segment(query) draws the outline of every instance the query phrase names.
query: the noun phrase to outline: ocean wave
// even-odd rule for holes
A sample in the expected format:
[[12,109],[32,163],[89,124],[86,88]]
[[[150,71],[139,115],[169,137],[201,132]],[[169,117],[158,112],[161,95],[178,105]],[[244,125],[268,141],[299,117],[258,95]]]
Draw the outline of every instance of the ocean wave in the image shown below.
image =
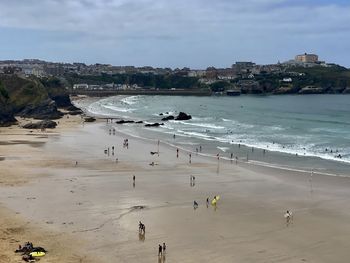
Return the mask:
[[[342,154],[342,158],[335,157],[338,154],[345,153],[350,151],[350,149],[339,149],[338,153],[332,152],[334,153],[324,152],[324,148],[320,148],[315,144],[310,143],[308,144],[304,144],[286,145],[277,143],[273,144],[270,142],[263,142],[251,140],[251,141],[247,140],[243,140],[239,143],[243,146],[251,148],[252,147],[258,149],[264,149],[272,152],[276,152],[298,156],[315,157],[327,160],[342,162],[346,163],[350,163],[350,156],[347,154]],[[236,144],[238,143],[233,143]]]
[[222,152],[226,152],[231,149],[228,147],[219,147],[218,145],[217,149],[221,150]]
[[140,96],[138,95],[134,96],[132,96],[121,99],[120,101],[124,103],[129,105],[133,105],[137,103],[140,100]]
[[193,137],[206,140],[210,141],[214,141],[215,139],[215,138],[206,134],[195,132],[191,132],[179,130],[177,130],[177,134],[181,135],[185,135],[187,137]]
[[137,109],[129,108],[123,108],[112,105],[103,105],[103,107],[114,111],[121,112],[132,112],[136,110]]
[[197,117],[193,116],[192,119],[192,120],[197,121],[211,121],[214,119],[211,117]]
[[214,124],[204,123],[197,123],[181,121],[177,121],[175,122],[180,123],[186,125],[201,127],[211,129],[224,129],[226,128],[222,126],[218,126]]

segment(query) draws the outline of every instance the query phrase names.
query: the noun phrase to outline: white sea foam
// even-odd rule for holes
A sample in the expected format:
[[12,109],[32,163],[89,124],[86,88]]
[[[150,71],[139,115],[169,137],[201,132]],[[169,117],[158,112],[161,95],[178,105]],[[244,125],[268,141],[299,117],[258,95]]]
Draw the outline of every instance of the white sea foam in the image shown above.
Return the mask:
[[216,147],[223,152],[226,152],[231,149],[228,147],[218,147],[220,146]]
[[122,102],[129,105],[133,105],[135,104],[139,101],[140,97],[141,96],[136,95],[138,96],[132,96],[121,99],[121,103]]
[[181,121],[177,121],[177,123],[180,123],[186,125],[201,127],[209,129],[224,129],[226,128],[222,126],[218,126],[214,124],[204,123],[197,123]]
[[111,110],[119,112],[132,112],[136,109],[128,108],[123,108],[112,105],[103,105],[103,107],[104,107]]

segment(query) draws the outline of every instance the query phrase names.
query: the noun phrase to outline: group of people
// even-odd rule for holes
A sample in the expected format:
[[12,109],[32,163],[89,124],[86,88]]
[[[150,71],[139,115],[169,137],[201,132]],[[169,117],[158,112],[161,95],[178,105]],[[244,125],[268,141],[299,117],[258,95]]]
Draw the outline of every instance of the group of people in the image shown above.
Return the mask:
[[[196,209],[197,209],[199,205],[197,201],[195,199],[193,203],[193,208]],[[216,204],[219,198],[216,196],[214,196],[213,201],[212,205],[213,204],[215,207],[216,205]],[[210,201],[209,197],[207,197],[206,202],[207,209],[209,207]]]
[[158,251],[158,256],[161,256],[165,254],[166,252],[166,245],[163,241],[163,245],[159,244]]
[[123,146],[123,148],[127,148],[127,150],[129,146],[129,142],[128,139],[124,139]]
[[109,135],[113,134],[112,133],[112,131],[114,136],[116,131],[115,128],[112,129],[109,129]]
[[[108,147],[108,148],[104,150],[105,151],[103,152],[109,156],[110,156],[110,147]],[[114,151],[115,147],[113,145],[111,148],[111,153],[113,157],[114,155]]]
[[190,176],[190,186],[193,187],[195,186],[195,177],[191,175]]

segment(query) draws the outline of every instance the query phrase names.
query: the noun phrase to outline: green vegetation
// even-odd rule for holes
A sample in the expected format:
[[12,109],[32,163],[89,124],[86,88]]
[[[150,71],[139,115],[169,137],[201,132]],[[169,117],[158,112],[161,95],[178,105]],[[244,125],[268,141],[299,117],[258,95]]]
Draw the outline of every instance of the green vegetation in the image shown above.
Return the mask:
[[213,93],[214,92],[221,92],[228,89],[232,88],[233,85],[231,83],[224,81],[217,81],[210,85],[210,87]]
[[9,98],[9,94],[7,90],[5,88],[1,81],[0,82],[0,100],[4,102],[8,100]]
[[39,80],[41,83],[46,89],[48,93],[48,94],[51,98],[58,95],[62,95],[67,94],[67,91],[64,86],[61,80],[55,77],[50,77],[48,78],[43,78]]
[[335,65],[331,67],[323,67],[319,66],[310,68],[300,68],[296,67],[291,69],[295,72],[304,73],[304,76],[300,76],[293,81],[294,86],[300,87],[304,87],[310,85],[320,87],[326,90],[341,89],[345,89],[346,87],[350,87],[350,70],[340,66]]
[[[7,96],[7,102],[15,111],[19,111],[25,107],[30,104],[32,105],[36,105],[48,98],[48,94],[46,89],[40,81],[31,79],[26,79],[13,75],[0,75],[0,80],[2,84],[2,88],[0,88],[2,96],[6,98]],[[5,93],[6,97],[3,95]]]

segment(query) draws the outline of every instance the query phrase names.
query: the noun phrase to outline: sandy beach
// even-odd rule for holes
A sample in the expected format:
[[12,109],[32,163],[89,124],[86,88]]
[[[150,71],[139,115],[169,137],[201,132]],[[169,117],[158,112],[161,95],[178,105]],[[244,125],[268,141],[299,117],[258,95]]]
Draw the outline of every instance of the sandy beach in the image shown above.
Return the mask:
[[[46,248],[49,252],[40,262],[318,262],[346,262],[350,254],[348,247],[350,240],[350,191],[350,178],[319,175],[258,166],[242,162],[237,163],[192,154],[192,161],[189,165],[188,152],[181,151],[176,159],[176,149],[161,142],[159,146],[159,155],[151,155],[150,151],[158,151],[157,140],[146,141],[119,133],[110,134],[108,125],[103,121],[83,125],[79,115],[59,120],[58,128],[45,132],[24,130],[17,127],[0,128],[0,252],[0,262],[21,262],[20,256],[13,253],[19,244],[29,241]],[[212,199],[216,194],[221,196],[217,206],[206,206],[206,197]],[[157,256],[158,244],[167,243],[167,253],[161,257]],[[293,220],[287,225],[284,215],[287,209],[293,211]],[[139,220],[146,225],[146,235],[140,235],[138,229]],[[129,139],[129,149],[123,147],[124,138]],[[192,208],[194,199],[200,204],[197,209]],[[194,184],[190,184],[190,174],[196,177]],[[110,155],[103,152],[109,147]],[[132,179],[133,174],[136,178],[134,186]],[[116,149],[112,155],[112,145]]]

